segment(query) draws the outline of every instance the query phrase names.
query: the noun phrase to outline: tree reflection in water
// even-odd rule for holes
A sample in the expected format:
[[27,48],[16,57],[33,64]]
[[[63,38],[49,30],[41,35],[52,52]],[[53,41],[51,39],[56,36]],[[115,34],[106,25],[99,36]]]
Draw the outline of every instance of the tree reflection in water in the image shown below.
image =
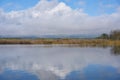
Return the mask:
[[115,55],[120,55],[120,46],[113,46],[111,49],[111,53]]

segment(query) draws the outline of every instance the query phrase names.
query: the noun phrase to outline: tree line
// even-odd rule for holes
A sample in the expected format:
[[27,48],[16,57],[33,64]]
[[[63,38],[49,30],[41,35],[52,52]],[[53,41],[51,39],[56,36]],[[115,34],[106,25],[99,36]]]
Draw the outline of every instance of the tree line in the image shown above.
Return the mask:
[[116,40],[120,40],[120,30],[114,30],[112,31],[108,34],[104,33],[99,36],[99,37],[96,38],[101,39],[109,39]]

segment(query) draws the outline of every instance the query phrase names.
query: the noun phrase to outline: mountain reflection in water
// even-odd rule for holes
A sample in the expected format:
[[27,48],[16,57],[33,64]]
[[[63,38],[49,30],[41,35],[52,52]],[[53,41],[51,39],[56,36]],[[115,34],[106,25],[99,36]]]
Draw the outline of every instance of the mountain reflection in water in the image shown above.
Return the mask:
[[77,47],[62,47],[58,46],[46,47],[39,45],[1,45],[0,48],[0,80],[120,80],[120,55],[113,55],[111,54],[111,50],[113,50],[113,48],[91,48],[89,47],[85,48]]

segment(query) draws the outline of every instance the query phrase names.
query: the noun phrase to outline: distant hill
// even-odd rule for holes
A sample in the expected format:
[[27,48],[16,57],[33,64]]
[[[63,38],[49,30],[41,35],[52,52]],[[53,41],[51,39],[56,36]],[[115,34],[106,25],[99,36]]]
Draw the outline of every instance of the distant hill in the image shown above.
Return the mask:
[[31,39],[44,38],[86,38],[84,39],[89,38],[87,39],[92,38],[98,37],[95,35],[81,35],[77,34],[79,35],[48,35],[34,36],[15,36],[3,35],[5,36],[1,35],[0,38],[14,38],[27,39]]

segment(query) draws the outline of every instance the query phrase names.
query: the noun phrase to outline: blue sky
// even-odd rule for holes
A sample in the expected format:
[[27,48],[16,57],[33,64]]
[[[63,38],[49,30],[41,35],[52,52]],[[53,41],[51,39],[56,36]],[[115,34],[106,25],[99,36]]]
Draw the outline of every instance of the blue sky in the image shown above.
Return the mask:
[[32,7],[36,4],[37,4],[39,0],[0,0],[0,7],[4,9],[6,11],[19,10],[21,10],[26,9]]
[[[110,14],[116,11],[116,7],[120,5],[120,0],[59,0],[59,2],[63,2],[72,8],[75,9],[83,8],[85,10],[83,11],[89,14],[90,15],[94,15],[92,16],[96,15],[105,14]],[[4,9],[4,11],[8,12],[14,10],[22,10],[30,8],[36,5],[39,1],[40,0],[0,0],[0,8]],[[53,0],[49,0],[47,1],[51,1]]]

